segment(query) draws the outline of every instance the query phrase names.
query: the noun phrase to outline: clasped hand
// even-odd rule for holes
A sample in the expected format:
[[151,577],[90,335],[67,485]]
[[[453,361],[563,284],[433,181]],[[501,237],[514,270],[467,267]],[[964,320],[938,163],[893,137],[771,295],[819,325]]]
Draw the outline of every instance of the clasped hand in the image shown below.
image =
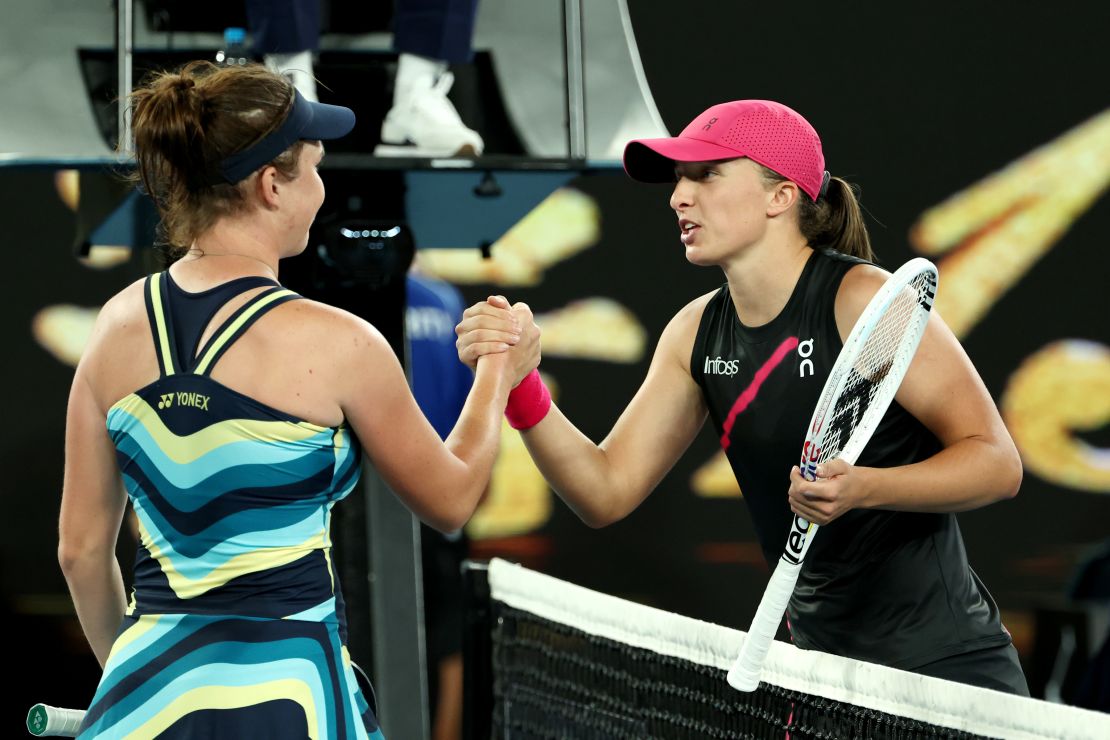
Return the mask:
[[538,366],[541,358],[540,328],[535,324],[533,314],[527,304],[519,302],[512,305],[502,296],[490,296],[486,301],[474,304],[464,312],[462,321],[455,328],[458,338],[456,343],[459,359],[474,370],[482,356],[509,353],[513,367],[513,387]]

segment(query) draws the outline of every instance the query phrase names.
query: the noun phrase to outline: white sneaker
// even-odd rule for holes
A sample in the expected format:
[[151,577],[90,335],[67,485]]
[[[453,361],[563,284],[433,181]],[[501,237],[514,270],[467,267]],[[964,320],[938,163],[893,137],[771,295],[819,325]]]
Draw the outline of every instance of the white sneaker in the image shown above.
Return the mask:
[[424,75],[396,97],[394,104],[383,121],[381,132],[381,142],[374,150],[375,156],[392,157],[473,157],[481,154],[484,146],[481,136],[462,122],[454,106],[446,96],[454,81],[452,73],[444,71],[437,76]]
[[314,76],[312,54],[311,50],[288,54],[264,54],[264,64],[272,71],[285,76],[290,80],[303,97],[312,102],[318,102],[316,82]]

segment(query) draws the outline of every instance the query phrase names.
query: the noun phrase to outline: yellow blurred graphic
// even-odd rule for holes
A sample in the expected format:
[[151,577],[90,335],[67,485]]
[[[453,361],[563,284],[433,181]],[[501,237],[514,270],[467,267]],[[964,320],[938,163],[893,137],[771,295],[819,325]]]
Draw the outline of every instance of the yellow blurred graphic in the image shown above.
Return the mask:
[[600,214],[597,204],[591,196],[571,188],[559,188],[538,205],[491,246],[491,259],[484,259],[476,249],[424,249],[420,251],[422,268],[435,277],[457,284],[491,284],[501,286],[533,286],[542,282],[545,270],[595,245],[600,235]]
[[697,496],[707,498],[742,498],[741,490],[724,451],[717,452],[710,460],[697,469],[690,479],[690,486]]
[[1110,185],[1110,109],[926,211],[910,231],[910,239],[917,251],[927,255],[949,254],[939,262],[940,280],[935,307],[958,336],[965,336],[997,301],[1043,256]]
[[[132,254],[132,249],[127,246],[92,245],[87,256],[78,257],[78,261],[85,266],[94,269],[107,269],[128,262]],[[64,169],[55,171],[54,180],[55,189],[60,200],[70,211],[77,211],[80,201],[80,171],[73,169]]]
[[[958,336],[965,336],[1000,298],[1029,271],[1035,262],[1049,251],[1110,185],[1110,113],[1109,109],[924,213],[911,232],[911,241],[918,251],[929,255],[949,254],[939,262],[940,278],[936,307]],[[1012,376],[999,405],[1027,468],[1046,480],[1081,490],[1110,492],[1110,450],[1095,448],[1072,434],[1077,431],[1098,429],[1110,421],[1110,348],[1083,340],[1056,341],[1025,360]]]
[[1096,431],[1110,422],[1110,348],[1094,342],[1075,340],[1065,340],[1052,343],[1025,360],[1012,376],[1002,399],[1001,408],[1005,421],[1021,451],[1026,468],[1043,479],[1077,489],[1110,493],[1110,450],[1096,448],[1076,436],[1075,432]]
[[76,211],[80,200],[80,174],[78,170],[72,169],[65,169],[55,171],[54,181],[55,189],[62,203],[71,211]]
[[31,331],[36,342],[62,363],[76,367],[91,335],[94,324],[100,309],[82,307],[69,304],[59,304],[44,308],[37,312],[32,319]]
[[620,363],[637,363],[644,357],[648,334],[633,312],[616,301],[602,297],[594,297],[575,301],[560,309],[536,315],[535,320],[542,330],[543,351],[544,355],[599,360]]

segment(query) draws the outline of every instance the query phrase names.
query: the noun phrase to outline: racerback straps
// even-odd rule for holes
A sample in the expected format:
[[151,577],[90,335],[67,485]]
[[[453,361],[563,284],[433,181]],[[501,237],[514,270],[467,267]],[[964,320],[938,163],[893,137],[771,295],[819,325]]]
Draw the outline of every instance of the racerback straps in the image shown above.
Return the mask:
[[166,293],[165,273],[159,273],[149,277],[146,283],[146,303],[162,376],[185,372],[208,375],[227,349],[256,321],[269,310],[287,301],[298,299],[301,295],[280,286],[274,286],[261,292],[250,299],[235,311],[214,333],[195,358],[186,363],[177,357]]
[[196,363],[192,370],[195,374],[209,375],[215,365],[226,351],[254,322],[271,309],[283,303],[300,298],[298,294],[285,288],[276,286],[261,292],[234,312],[213,335],[198,355]]
[[161,376],[174,375],[179,369],[176,360],[172,330],[172,322],[169,321],[165,295],[166,286],[163,272],[148,276],[145,286],[145,301],[156,350]]

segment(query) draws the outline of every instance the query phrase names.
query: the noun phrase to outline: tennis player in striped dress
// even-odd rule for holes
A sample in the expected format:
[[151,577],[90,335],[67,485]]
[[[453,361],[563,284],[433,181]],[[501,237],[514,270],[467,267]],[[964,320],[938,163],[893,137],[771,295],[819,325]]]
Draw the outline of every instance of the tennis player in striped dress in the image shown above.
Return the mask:
[[[128,287],[105,304],[76,373],[69,402],[59,556],[86,638],[105,670],[80,731],[81,738],[380,738],[371,698],[360,690],[347,652],[343,597],[333,565],[329,530],[332,507],[357,485],[362,449],[402,500],[426,522],[447,532],[468,520],[488,482],[509,390],[539,362],[536,332],[522,332],[503,359],[480,363],[471,392],[453,432],[443,442],[416,406],[399,363],[380,332],[354,315],[297,296],[277,283],[278,260],[302,252],[325,190],[316,169],[323,155],[321,140],[342,136],[355,124],[351,110],[305,101],[285,79],[258,67],[223,68],[195,62],[179,72],[162,74],[133,95],[138,170],[161,211],[165,239],[179,257],[169,269]],[[114,550],[127,498],[133,506],[140,536],[131,598],[127,600]]]

